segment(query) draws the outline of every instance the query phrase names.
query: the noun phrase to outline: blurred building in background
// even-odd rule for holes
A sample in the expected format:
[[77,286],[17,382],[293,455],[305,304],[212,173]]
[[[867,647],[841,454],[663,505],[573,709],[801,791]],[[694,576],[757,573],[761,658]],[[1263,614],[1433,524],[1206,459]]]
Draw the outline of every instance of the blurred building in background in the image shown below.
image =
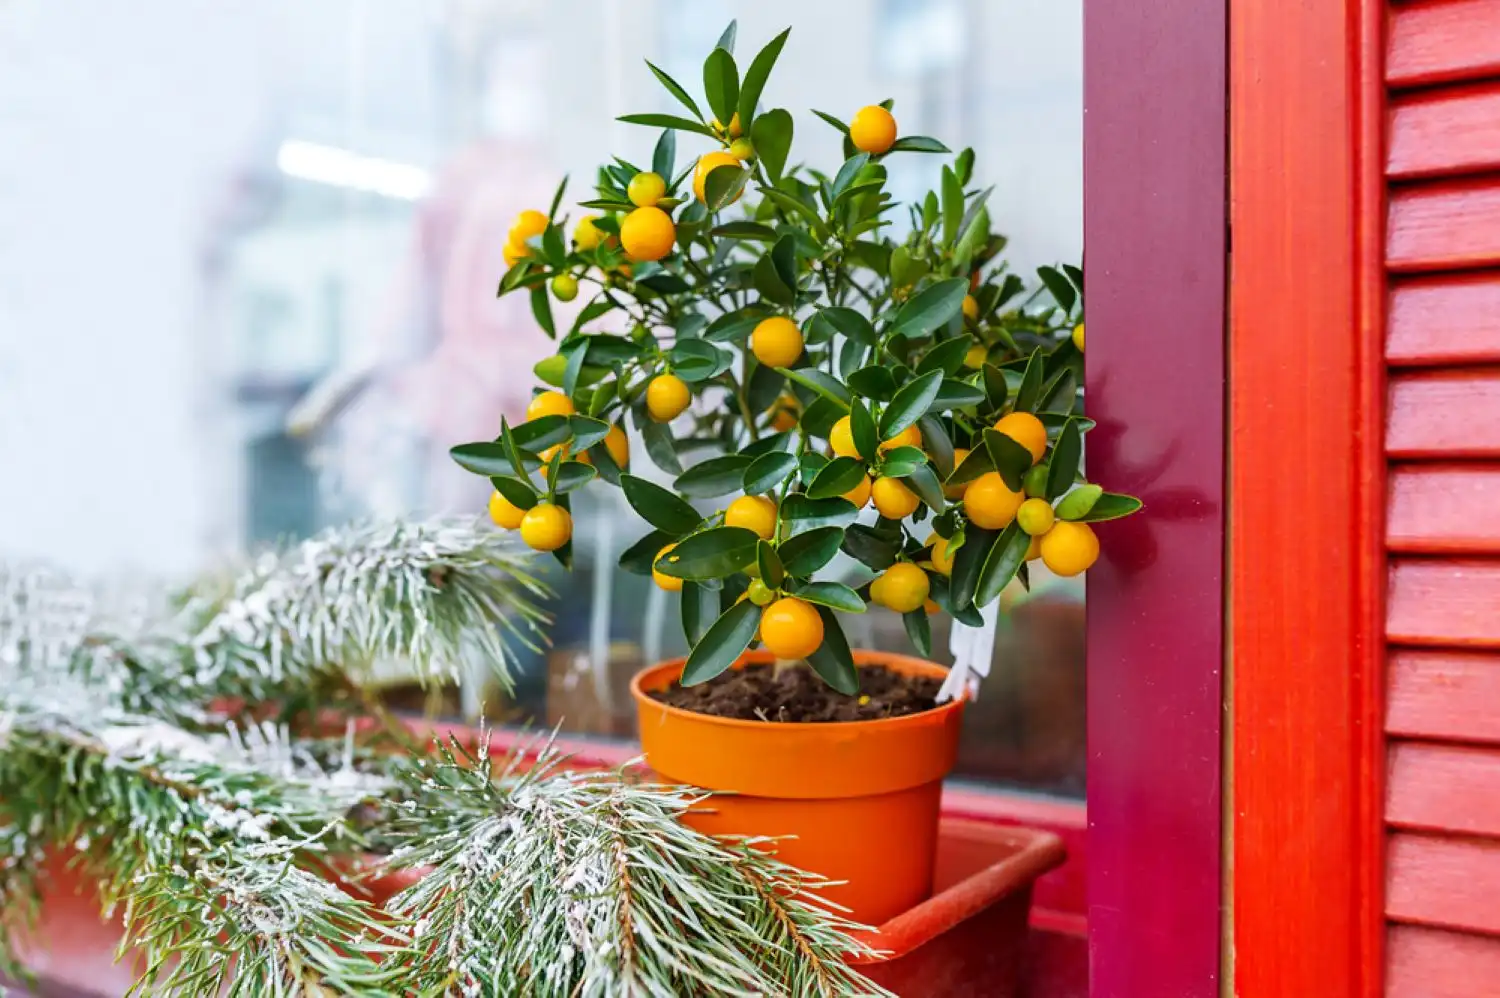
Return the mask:
[[[609,153],[646,161],[657,133],[614,121],[624,112],[676,110],[642,62],[648,58],[697,92],[703,58],[732,18],[742,61],[788,24],[794,29],[762,101],[795,112],[794,159],[836,163],[839,136],[806,109],[842,116],[890,96],[902,130],[973,146],[1015,269],[1082,257],[1081,0],[848,0],[839,4],[719,0],[193,0],[10,0],[0,5],[0,335],[0,553],[49,557],[78,572],[184,574],[221,555],[358,516],[482,510],[484,484],[447,461],[451,443],[494,436],[502,414],[518,419],[532,386],[531,365],[550,349],[522,299],[494,299],[506,230],[520,209],[546,206],[559,175],[572,175],[569,202],[585,198],[596,164]],[[681,651],[674,597],[624,583],[613,560],[635,537],[613,490],[597,489],[579,499],[578,571],[563,578],[553,654],[530,665],[527,682],[506,713],[597,735],[630,734],[623,682],[640,663]],[[1077,795],[1083,789],[1082,588],[1043,586],[1012,607],[991,677],[967,727],[964,767],[971,775]],[[936,183],[937,157],[895,158],[891,186],[905,200]],[[899,619],[871,613],[860,644],[904,649]],[[682,136],[679,162],[700,150]]]

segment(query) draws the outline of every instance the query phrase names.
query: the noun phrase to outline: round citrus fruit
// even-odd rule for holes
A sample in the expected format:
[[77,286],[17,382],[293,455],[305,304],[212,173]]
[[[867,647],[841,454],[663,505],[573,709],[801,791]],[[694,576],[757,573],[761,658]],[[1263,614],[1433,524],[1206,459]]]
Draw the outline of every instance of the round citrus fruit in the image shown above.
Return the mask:
[[1039,418],[1030,413],[1020,412],[1012,412],[1000,418],[994,425],[995,430],[1009,437],[1024,448],[1031,454],[1033,464],[1041,460],[1046,451],[1047,437],[1046,428]]
[[579,287],[577,279],[570,274],[565,273],[555,276],[551,283],[551,291],[559,301],[566,302],[572,301],[577,296]]
[[717,133],[725,135],[732,139],[740,137],[743,133],[740,116],[736,110],[733,114],[727,127],[716,118],[712,120],[712,129]]
[[1049,468],[1049,464],[1036,464],[1028,470],[1023,479],[1023,491],[1029,497],[1045,497]]
[[527,239],[540,235],[546,230],[548,223],[547,215],[535,210],[526,210],[521,213],[509,232],[510,240],[515,243],[524,245]]
[[624,219],[621,227],[621,241],[627,255],[635,262],[660,260],[671,252],[675,241],[675,227],[670,216],[658,207],[638,207]]
[[525,511],[513,505],[497,490],[492,493],[488,505],[488,512],[493,522],[498,526],[505,529],[516,529],[521,524]]
[[849,126],[849,134],[852,144],[860,151],[877,155],[886,152],[896,140],[897,124],[890,111],[878,105],[870,105],[862,108],[856,113]]
[[838,456],[857,458],[861,457],[855,445],[852,435],[851,419],[848,415],[837,420],[830,431],[829,438],[830,446],[834,454]]
[[919,498],[899,479],[882,477],[875,480],[872,487],[872,497],[877,510],[885,519],[900,520],[914,513],[920,504]]
[[913,424],[879,444],[878,451],[882,453],[898,447],[908,446],[921,448],[922,440],[921,433],[917,426]]
[[575,407],[571,400],[561,392],[553,391],[543,391],[534,397],[529,404],[526,411],[526,419],[531,420],[551,415],[570,415],[575,413]]
[[503,251],[503,258],[507,268],[513,267],[529,255],[529,248],[523,244],[519,244],[513,241],[507,241]]
[[811,605],[795,597],[783,597],[770,605],[763,612],[760,625],[761,638],[766,648],[779,659],[794,660],[804,659],[818,649],[823,642],[824,628],[821,616]]
[[619,468],[624,469],[628,467],[629,461],[629,443],[626,432],[617,424],[611,426],[603,441],[606,450]]
[[993,530],[1003,529],[1012,522],[1023,500],[1022,493],[1013,491],[1007,486],[999,474],[992,471],[980,476],[970,483],[965,490],[963,502],[968,519],[978,527]]
[[[739,160],[729,152],[721,150],[717,150],[705,154],[698,159],[694,172],[693,189],[698,200],[706,202],[705,186],[710,173],[717,168],[727,166],[739,168],[740,164]],[[738,193],[730,203],[739,198]]]
[[1055,519],[1055,514],[1051,505],[1043,498],[1032,497],[1025,500],[1018,509],[1016,518],[1021,528],[1027,535],[1035,537],[1046,534],[1053,526]]
[[1097,537],[1088,524],[1068,521],[1057,521],[1049,532],[1041,537],[1040,550],[1042,561],[1054,573],[1060,576],[1076,576],[1089,568],[1097,559],[1100,549]]
[[730,503],[725,512],[724,522],[725,526],[749,529],[763,539],[769,540],[776,533],[777,519],[777,508],[774,501],[764,496],[743,496]]
[[572,519],[568,511],[549,502],[541,502],[525,512],[520,525],[520,535],[526,545],[537,551],[555,551],[569,542],[572,532]]
[[666,187],[665,181],[660,175],[653,172],[641,172],[631,178],[627,187],[627,198],[638,207],[653,207],[665,195]]
[[741,162],[747,162],[753,159],[755,154],[753,145],[750,139],[744,138],[737,138],[729,146],[729,153]]
[[849,492],[844,493],[842,497],[855,505],[857,509],[863,509],[870,501],[872,489],[872,483],[868,476],[862,475],[859,481]]
[[582,251],[591,251],[604,241],[606,235],[604,231],[595,226],[594,221],[600,216],[594,215],[588,215],[580,219],[575,228],[573,240]]
[[1072,331],[1071,338],[1074,345],[1080,353],[1084,353],[1085,339],[1085,324],[1081,322]]
[[971,295],[966,295],[963,300],[961,307],[962,313],[968,321],[973,322],[977,320],[979,312],[979,305],[976,298]]
[[1041,536],[1032,536],[1025,557],[1028,562],[1037,560],[1041,555]]
[[[952,485],[944,485],[943,490],[946,497],[952,499],[961,499],[968,483]],[[970,453],[969,448],[954,448],[953,467],[955,471],[961,466]]]
[[751,336],[751,349],[757,360],[765,366],[776,368],[790,367],[802,354],[804,343],[803,335],[792,320],[783,316],[771,316],[758,323]]
[[964,359],[964,364],[971,369],[981,369],[988,357],[988,348],[985,344],[977,342],[967,349]]
[[689,405],[691,397],[688,387],[681,379],[671,374],[663,374],[654,378],[648,385],[646,396],[646,402],[648,413],[654,421],[662,423],[670,422],[683,412]]
[[778,432],[784,432],[789,431],[797,426],[799,419],[798,414],[800,407],[796,397],[789,395],[781,395],[771,407],[771,427]]
[[949,539],[943,537],[934,533],[928,537],[927,543],[931,545],[931,561],[935,570],[943,575],[951,575],[953,564],[953,555],[949,550]]
[[923,606],[930,592],[930,582],[925,572],[917,565],[907,562],[899,562],[887,569],[881,576],[880,602],[891,610],[900,613],[911,612]]
[[749,584],[745,595],[756,605],[763,607],[768,605],[775,597],[775,592],[760,579],[752,579]]
[[653,562],[651,573],[653,580],[657,586],[666,591],[673,592],[681,591],[684,580],[660,572],[656,567],[655,562],[660,560],[676,547],[676,543],[669,543],[658,551],[657,555]]

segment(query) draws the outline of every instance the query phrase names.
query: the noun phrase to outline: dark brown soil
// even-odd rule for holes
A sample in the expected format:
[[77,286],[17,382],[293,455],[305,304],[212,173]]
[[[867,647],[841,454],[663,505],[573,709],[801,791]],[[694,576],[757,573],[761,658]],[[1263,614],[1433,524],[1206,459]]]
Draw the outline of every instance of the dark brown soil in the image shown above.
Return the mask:
[[908,715],[933,709],[940,681],[936,678],[907,676],[878,665],[858,667],[860,695],[852,697],[836,692],[807,667],[788,668],[777,678],[771,665],[756,664],[728,672],[706,683],[690,688],[673,683],[672,687],[649,694],[656,700],[691,711],[735,719],[809,723],[871,720]]

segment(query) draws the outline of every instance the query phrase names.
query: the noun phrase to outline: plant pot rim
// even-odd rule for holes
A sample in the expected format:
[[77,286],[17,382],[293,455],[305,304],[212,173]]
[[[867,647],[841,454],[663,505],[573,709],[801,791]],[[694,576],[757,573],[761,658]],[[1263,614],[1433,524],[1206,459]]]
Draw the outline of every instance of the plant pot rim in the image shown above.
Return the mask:
[[[637,704],[681,719],[735,728],[764,730],[769,727],[778,729],[885,730],[927,726],[951,713],[961,712],[968,699],[966,694],[927,710],[895,717],[846,721],[770,721],[730,718],[681,708],[650,697],[646,688],[658,689],[668,684],[654,682],[661,675],[678,676],[686,662],[686,657],[677,657],[648,666],[636,672],[630,682],[630,692]],[[909,655],[865,649],[856,649],[851,652],[856,666],[883,665],[907,675],[919,675],[942,679],[948,674],[948,669],[928,660]],[[764,649],[743,653],[730,668],[737,669],[750,664],[773,664],[776,658]]]

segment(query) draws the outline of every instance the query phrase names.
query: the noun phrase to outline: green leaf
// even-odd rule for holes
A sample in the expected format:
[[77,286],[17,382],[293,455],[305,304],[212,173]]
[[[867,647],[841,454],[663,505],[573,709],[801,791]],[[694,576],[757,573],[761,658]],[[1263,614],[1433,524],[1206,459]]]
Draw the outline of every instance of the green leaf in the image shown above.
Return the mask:
[[845,530],[834,525],[809,530],[788,539],[780,544],[778,551],[786,573],[794,577],[807,578],[825,566],[837,553],[844,538]]
[[715,678],[731,667],[752,641],[760,623],[761,608],[748,600],[737,603],[721,615],[693,648],[684,667],[681,683],[685,686],[697,685]]
[[1017,390],[1014,411],[1021,412],[1035,412],[1038,406],[1042,385],[1044,361],[1043,350],[1039,347],[1030,355],[1023,374],[1021,384]]
[[945,476],[953,470],[954,451],[952,442],[942,420],[930,413],[919,420],[918,424],[922,437],[922,447],[928,453],[935,471],[941,476]]
[[866,474],[866,468],[863,462],[851,457],[839,456],[827,462],[816,474],[806,493],[812,499],[840,497],[856,487]]
[[745,471],[743,477],[743,489],[747,495],[763,494],[772,490],[778,486],[797,469],[797,458],[792,454],[782,451],[775,451],[756,458]]
[[1057,500],[1072,487],[1078,472],[1082,454],[1082,436],[1076,421],[1070,419],[1064,426],[1052,451],[1049,461],[1045,498],[1049,501]]
[[774,369],[757,364],[751,375],[747,391],[747,396],[751,410],[756,413],[765,412],[775,403],[785,386],[785,378]]
[[763,582],[772,589],[779,589],[782,585],[785,578],[785,569],[775,547],[765,540],[761,540],[757,547],[756,558],[758,568]]
[[513,469],[508,449],[499,443],[487,442],[476,442],[457,445],[450,449],[450,455],[455,462],[466,470],[484,476],[509,475]]
[[852,391],[864,397],[888,402],[893,396],[896,389],[895,379],[888,366],[880,364],[875,364],[852,372],[847,379],[848,385]]
[[727,128],[735,112],[739,96],[739,82],[737,66],[731,53],[723,48],[716,47],[706,59],[703,68],[703,79],[706,99],[716,118]]
[[858,398],[852,398],[850,405],[850,424],[851,436],[856,450],[864,458],[872,460],[876,457],[881,439],[873,419],[866,407]]
[[756,107],[766,82],[790,33],[788,28],[763,47],[753,60],[746,72],[737,103],[742,125],[748,128],[754,118]]
[[1042,266],[1037,269],[1037,274],[1060,307],[1065,314],[1070,314],[1077,299],[1076,291],[1070,282],[1054,268],[1049,266]]
[[824,625],[824,640],[818,649],[808,656],[807,661],[816,673],[835,690],[848,696],[858,694],[858,677],[845,635],[834,611],[826,606],[816,606]]
[[807,602],[851,613],[863,613],[866,609],[865,603],[853,589],[841,583],[826,581],[809,583],[799,588],[795,594],[799,598]]
[[927,455],[919,447],[901,446],[890,450],[886,453],[881,464],[880,474],[885,477],[898,478],[908,477],[918,469],[927,465]]
[[625,497],[634,510],[651,525],[676,537],[684,535],[697,528],[702,520],[700,514],[687,502],[669,490],[637,476],[624,474],[620,480]]
[[968,184],[972,177],[972,171],[975,158],[974,149],[966,148],[956,156],[954,166],[955,172],[961,184]]
[[939,411],[955,409],[962,409],[976,406],[985,401],[986,396],[983,391],[965,381],[948,377],[943,379],[933,402],[931,408]]
[[878,337],[868,318],[852,309],[841,307],[830,307],[816,311],[809,324],[810,328],[824,323],[830,329],[866,346],[875,346],[878,342]]
[[995,365],[987,363],[983,366],[982,372],[984,388],[989,406],[996,411],[1003,408],[1009,398],[1009,388],[1003,371]]
[[869,161],[870,157],[868,153],[861,152],[847,159],[840,167],[829,187],[829,193],[835,198],[851,184],[858,173]]
[[971,525],[966,530],[964,543],[955,556],[951,579],[951,603],[956,611],[973,603],[983,568],[1000,535],[997,531],[980,529]]
[[839,119],[831,115],[813,108],[812,113],[835,128],[847,138],[849,135],[849,126]]
[[568,183],[569,177],[565,174],[556,188],[547,213],[549,224],[555,222],[558,210],[562,202]]
[[684,635],[690,648],[696,646],[704,637],[720,613],[718,591],[691,581],[684,581],[681,592],[681,618]]
[[897,314],[892,327],[892,332],[902,334],[914,339],[926,336],[947,323],[961,312],[963,298],[967,294],[969,282],[961,277],[937,282],[914,296],[903,305]]
[[907,151],[925,153],[946,153],[950,151],[944,144],[935,139],[923,136],[904,136],[896,140],[887,152]]
[[850,394],[847,388],[835,378],[815,368],[803,368],[799,369],[776,369],[789,379],[809,389],[839,405],[847,413],[850,403]]
[[715,377],[727,370],[732,363],[732,355],[701,339],[679,339],[669,354],[674,373],[685,382],[694,383]]
[[769,226],[746,220],[738,220],[724,223],[713,228],[710,234],[716,237],[774,242],[777,237],[776,231]]
[[795,289],[789,286],[782,278],[777,268],[771,252],[767,251],[755,264],[751,275],[756,291],[765,299],[786,306],[792,306],[795,302]]
[[797,254],[796,237],[789,232],[776,241],[769,253],[777,274],[783,284],[794,292],[797,290]]
[[[701,122],[704,117],[695,102],[685,89],[667,74],[647,60],[648,67],[665,88]],[[704,131],[711,135],[711,131],[705,128]]]
[[549,415],[526,421],[510,429],[511,438],[518,447],[535,452],[540,451],[554,445],[566,442],[573,434],[570,417],[561,415]]
[[643,113],[619,116],[618,121],[656,128],[667,128],[688,131],[707,136],[713,137],[713,132],[707,125],[687,119],[667,114]]
[[538,500],[538,495],[530,484],[504,475],[490,476],[491,485],[512,505],[522,509],[531,509]]
[[741,489],[745,471],[752,463],[752,459],[741,454],[732,454],[706,460],[694,466],[676,479],[673,487],[680,493],[691,498],[706,499],[726,495]]
[[882,413],[880,422],[879,433],[882,440],[887,440],[914,424],[928,411],[942,384],[943,376],[941,372],[934,371],[912,380],[900,389]]
[[1007,435],[987,427],[983,432],[984,442],[996,470],[1009,488],[1013,491],[1021,491],[1025,474],[1033,464],[1032,456],[1028,450]]
[[925,374],[935,370],[951,375],[961,368],[970,347],[974,345],[975,340],[968,336],[962,335],[938,343],[928,350],[916,367],[916,373]]
[[752,174],[750,169],[727,164],[714,168],[708,175],[704,183],[705,203],[709,212],[714,213],[723,209],[739,198]]
[[539,325],[551,339],[556,337],[556,331],[551,311],[550,299],[545,285],[539,284],[531,289],[530,296],[531,309]]
[[936,511],[942,510],[947,504],[937,472],[930,464],[924,464],[914,469],[905,479],[906,483],[928,507]]
[[945,245],[952,245],[957,238],[965,204],[962,187],[951,169],[945,166],[942,170],[941,183],[941,196],[943,227],[943,241]]
[[847,406],[827,397],[817,397],[804,409],[800,422],[801,428],[810,435],[823,438],[827,438],[837,420],[848,413]]
[[523,481],[528,481],[528,473],[519,447],[505,417],[502,416],[501,425],[500,443],[506,448],[511,464],[517,478]]
[[796,197],[774,187],[761,186],[756,189],[765,197],[784,209],[800,215],[806,220],[817,238],[827,238],[828,231],[825,223],[813,208]]
[[654,148],[652,162],[652,171],[667,180],[672,178],[675,166],[676,140],[674,131],[670,129],[664,129]]
[[659,530],[653,530],[638,540],[622,553],[618,561],[619,568],[634,575],[650,576],[652,565],[662,548],[673,541],[673,536]]
[[[627,200],[612,198],[596,198],[577,203],[581,207],[605,211],[617,211],[629,213],[637,206]],[[602,220],[596,220],[596,224]]]
[[578,385],[589,349],[591,341],[589,337],[581,337],[574,344],[564,347],[560,354],[566,358],[562,388],[565,395],[572,397],[577,393]]
[[954,471],[945,481],[945,485],[951,487],[966,484],[995,469],[993,460],[985,446],[974,447]]
[[765,306],[756,305],[724,314],[712,321],[704,331],[703,338],[713,342],[733,342],[745,339],[769,312]]
[[558,225],[548,225],[542,236],[542,253],[548,264],[556,268],[561,268],[565,265],[567,252],[561,229]]
[[648,455],[656,466],[663,471],[674,476],[683,473],[683,467],[677,455],[673,436],[665,424],[658,423],[648,417],[642,416],[637,419],[637,427],[640,432]]
[[856,523],[846,528],[840,548],[854,558],[874,571],[882,571],[894,564],[902,549],[900,527],[872,526]]
[[977,582],[974,597],[975,606],[985,606],[999,596],[1004,587],[1014,578],[1018,569],[1024,562],[1031,538],[1013,521],[999,536],[986,559]]
[[655,568],[663,574],[690,580],[715,580],[743,570],[755,560],[757,545],[760,539],[754,532],[745,528],[723,526],[711,528],[689,536],[655,562]]
[[1079,522],[1098,522],[1116,519],[1132,514],[1141,508],[1143,504],[1140,499],[1127,495],[1104,492],[1087,514],[1078,518]]
[[612,426],[605,421],[586,416],[575,414],[567,417],[572,437],[571,448],[576,451],[590,448],[606,438]]
[[737,36],[737,20],[732,19],[716,43],[716,47],[732,54]]
[[1058,519],[1076,521],[1088,515],[1104,494],[1102,487],[1095,484],[1083,484],[1065,495],[1056,505],[1055,512]]
[[1043,389],[1040,410],[1070,414],[1076,406],[1078,399],[1076,379],[1072,371],[1064,369]]
[[551,492],[556,495],[565,494],[583,486],[594,480],[598,473],[592,465],[581,462],[569,460],[561,463],[551,478]]
[[853,504],[841,498],[813,499],[801,494],[793,494],[786,497],[781,506],[781,519],[789,525],[792,536],[817,528],[830,526],[847,527],[857,518],[858,513]]
[[[773,185],[781,181],[792,143],[794,131],[794,123],[791,114],[783,109],[772,109],[754,119],[750,127],[750,133],[755,154]],[[742,114],[742,123],[748,119]]]
[[908,637],[918,654],[924,657],[931,657],[932,651],[930,623],[925,609],[919,608],[903,614],[903,623]]

